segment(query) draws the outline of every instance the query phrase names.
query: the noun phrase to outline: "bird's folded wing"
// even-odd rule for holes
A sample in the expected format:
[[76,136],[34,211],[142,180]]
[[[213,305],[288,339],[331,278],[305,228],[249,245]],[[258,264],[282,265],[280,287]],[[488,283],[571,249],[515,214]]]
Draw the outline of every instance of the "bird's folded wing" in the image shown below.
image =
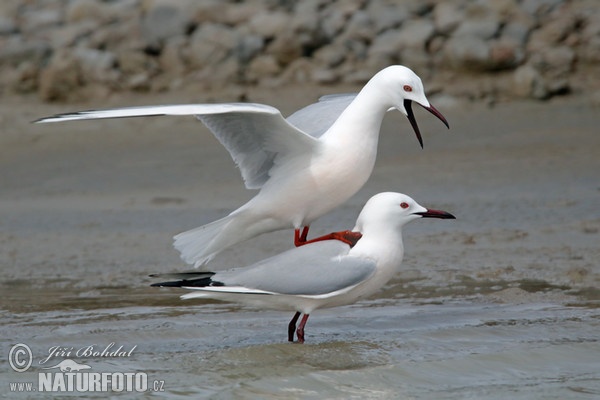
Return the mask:
[[327,95],[320,98],[318,102],[309,105],[297,111],[288,117],[287,121],[302,131],[316,138],[320,136],[329,129],[342,113],[355,98],[357,93],[350,93],[348,94],[339,94]]
[[376,266],[374,261],[348,255],[350,247],[339,241],[333,240],[320,242],[293,249],[270,258],[248,267],[219,272],[213,276],[211,280],[223,283],[219,290],[224,291],[228,287],[242,287],[248,290],[257,290],[275,294],[316,296],[325,295],[351,288],[369,278],[375,271]]
[[285,120],[278,109],[267,105],[252,103],[224,103],[222,104],[191,104],[133,107],[101,110],[90,110],[56,115],[34,121],[38,123],[115,118],[172,115],[193,115],[200,119],[226,148],[239,168],[247,188],[259,188],[269,179],[269,172],[274,163],[276,157],[294,153],[310,152],[316,144],[316,139],[306,134]]

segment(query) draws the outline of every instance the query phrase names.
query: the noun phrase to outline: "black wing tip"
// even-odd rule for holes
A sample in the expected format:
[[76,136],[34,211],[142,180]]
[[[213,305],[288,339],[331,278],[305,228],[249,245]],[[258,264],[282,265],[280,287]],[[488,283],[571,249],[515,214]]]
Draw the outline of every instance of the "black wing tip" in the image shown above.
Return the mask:
[[149,286],[153,287],[195,287],[218,286],[224,286],[224,283],[212,280],[212,276],[216,273],[210,272],[183,272],[185,273],[165,274],[154,274],[148,275],[153,278],[170,277],[177,279],[177,280],[154,283]]
[[[95,110],[88,110],[86,111],[82,111],[69,113],[65,113],[55,114],[50,116],[39,118],[35,120],[31,121],[31,123],[36,124],[40,123],[53,122],[57,122],[63,119],[66,119],[71,117],[80,116],[93,111]],[[54,121],[49,121],[51,120],[56,120]]]

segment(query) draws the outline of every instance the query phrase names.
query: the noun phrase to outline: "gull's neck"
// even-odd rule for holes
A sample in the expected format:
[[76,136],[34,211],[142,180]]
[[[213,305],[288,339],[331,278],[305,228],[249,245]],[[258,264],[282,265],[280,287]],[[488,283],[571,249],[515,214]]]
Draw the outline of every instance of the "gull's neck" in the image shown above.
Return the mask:
[[399,266],[402,260],[404,252],[402,234],[401,229],[396,228],[391,230],[389,226],[382,225],[373,229],[363,229],[361,238],[351,250],[349,254],[373,259],[380,263],[394,267]]
[[368,82],[350,104],[342,113],[335,122],[321,138],[325,141],[340,141],[358,143],[363,143],[365,139],[369,140],[376,145],[382,121],[386,112],[392,105],[385,93],[382,90],[380,81],[375,77]]

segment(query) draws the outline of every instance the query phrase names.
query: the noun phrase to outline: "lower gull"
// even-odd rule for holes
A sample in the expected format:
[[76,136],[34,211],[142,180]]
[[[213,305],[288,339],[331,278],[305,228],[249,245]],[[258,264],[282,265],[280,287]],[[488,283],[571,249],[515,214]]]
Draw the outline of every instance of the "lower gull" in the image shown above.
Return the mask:
[[296,312],[288,327],[288,340],[293,341],[295,332],[299,343],[304,342],[304,330],[309,315],[316,309],[347,305],[374,294],[386,284],[400,268],[404,252],[402,234],[403,225],[415,219],[426,218],[455,219],[449,212],[424,208],[408,196],[399,193],[385,192],[374,196],[365,204],[352,231],[336,232],[314,240],[307,244],[287,251],[249,266],[216,272],[192,272],[157,275],[151,276],[178,280],[153,284],[160,287],[180,287],[191,291],[181,299],[206,298],[235,302],[258,307]]

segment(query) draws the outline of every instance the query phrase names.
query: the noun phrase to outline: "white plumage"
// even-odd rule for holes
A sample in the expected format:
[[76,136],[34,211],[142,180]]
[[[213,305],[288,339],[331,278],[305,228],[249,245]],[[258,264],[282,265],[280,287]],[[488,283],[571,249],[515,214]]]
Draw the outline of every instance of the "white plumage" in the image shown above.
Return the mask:
[[124,108],[107,110],[94,110],[58,115],[38,120],[39,123],[110,118],[168,115],[194,115],[206,125],[226,148],[239,168],[247,188],[261,190],[254,198],[221,220],[182,233],[174,237],[174,247],[180,251],[182,259],[198,267],[207,262],[224,249],[260,234],[281,229],[308,227],[312,221],[343,203],[358,191],[368,179],[375,163],[380,126],[386,111],[395,108],[407,116],[421,144],[422,140],[411,107],[411,102],[415,101],[448,125],[446,120],[427,100],[420,78],[411,70],[402,66],[391,66],[377,73],[357,95],[326,96],[321,101],[296,112],[286,120],[277,109],[267,105],[246,103],[172,105]]

